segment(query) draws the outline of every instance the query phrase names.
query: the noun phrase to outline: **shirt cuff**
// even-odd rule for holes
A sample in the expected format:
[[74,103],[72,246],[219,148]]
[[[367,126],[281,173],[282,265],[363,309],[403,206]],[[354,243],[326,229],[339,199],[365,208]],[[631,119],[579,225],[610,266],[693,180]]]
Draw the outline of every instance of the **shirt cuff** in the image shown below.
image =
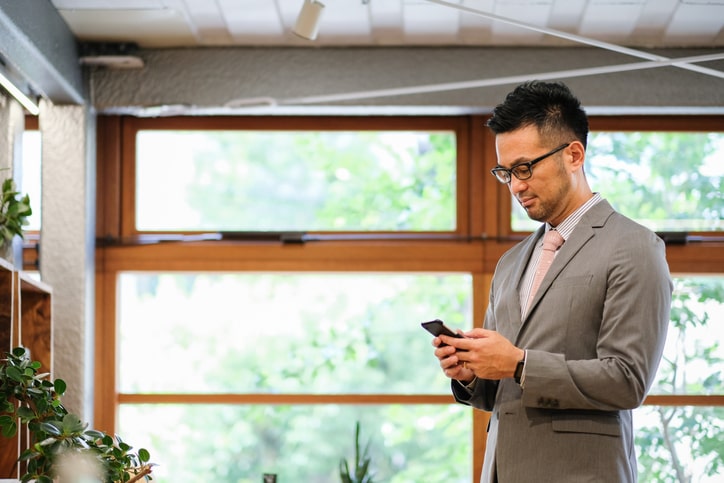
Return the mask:
[[469,383],[467,384],[463,384],[466,389],[472,393],[474,390],[478,380],[477,376],[474,376],[473,380]]

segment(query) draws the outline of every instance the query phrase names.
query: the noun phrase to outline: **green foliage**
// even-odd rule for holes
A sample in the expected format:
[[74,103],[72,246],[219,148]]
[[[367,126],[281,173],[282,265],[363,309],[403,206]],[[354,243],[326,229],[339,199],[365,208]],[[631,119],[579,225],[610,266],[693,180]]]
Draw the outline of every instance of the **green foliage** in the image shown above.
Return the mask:
[[[724,218],[724,200],[721,170],[713,167],[722,162],[713,160],[723,155],[722,133],[654,132],[592,132],[589,139],[585,169],[592,189],[600,192],[619,211],[655,231],[721,231]],[[528,219],[524,211],[518,204],[514,203],[512,225],[515,230],[527,231],[537,228],[538,223]]]
[[361,451],[360,448],[360,424],[357,420],[355,432],[355,457],[353,471],[351,472],[347,461],[344,457],[340,461],[340,477],[342,483],[374,483],[372,471],[370,467],[371,461],[369,454],[369,449],[370,443],[369,441]]
[[[640,481],[656,483],[688,483],[704,476],[713,477],[721,474],[724,469],[724,446],[720,443],[724,437],[724,407],[676,406],[652,407],[639,410],[643,421],[636,433],[636,442],[639,455]],[[654,391],[676,394],[721,394],[724,390],[721,367],[724,362],[720,356],[720,341],[716,338],[700,340],[695,337],[697,330],[711,328],[713,321],[720,322],[709,315],[722,311],[724,296],[724,280],[718,277],[696,277],[676,280],[671,311],[671,324],[669,332],[669,346],[661,362]],[[643,418],[647,411],[649,417]]]
[[18,421],[27,427],[31,436],[31,446],[20,454],[19,461],[27,463],[27,468],[21,479],[23,483],[33,481],[40,483],[64,483],[74,481],[81,475],[91,481],[107,483],[129,483],[141,480],[150,481],[151,464],[149,452],[141,448],[137,453],[118,437],[114,438],[100,431],[90,429],[75,415],[68,412],[62,404],[60,398],[67,388],[65,382],[57,378],[53,383],[47,379],[48,374],[37,373],[41,366],[39,362],[30,360],[28,350],[17,346],[0,365],[0,429],[3,437],[14,437],[18,431]]
[[[450,326],[466,328],[471,326],[471,276],[463,274],[194,274],[125,274],[123,299],[129,308],[119,326],[123,327],[121,390],[127,392],[257,393],[360,394],[447,394],[450,386],[431,353],[430,336],[420,328],[419,322],[443,313]],[[251,404],[237,405],[120,405],[120,432],[147,445],[164,469],[154,476],[159,481],[257,482],[263,472],[278,473],[280,481],[339,482],[339,460],[354,421],[360,421],[365,434],[373,435],[370,446],[376,475],[391,475],[386,483],[421,481],[469,482],[471,478],[471,410],[463,405],[358,404],[323,403],[288,405]],[[168,371],[147,356],[157,351],[165,352],[174,362],[175,371]],[[178,467],[164,462],[194,459],[194,467]],[[151,324],[134,314],[162,314]],[[181,435],[206,434],[203,442]],[[205,324],[195,323],[203,315]]]
[[707,159],[714,151],[718,139],[716,134],[672,132],[636,132],[616,133],[592,133],[590,154],[591,162],[596,168],[590,170],[594,176],[592,182],[623,214],[638,220],[659,231],[688,231],[721,229],[721,223],[724,218],[724,198],[722,194],[722,177],[718,175],[706,175],[705,163]]
[[221,132],[204,134],[197,144],[205,147],[194,156],[194,181],[188,187],[186,196],[193,210],[197,212],[201,230],[301,230],[306,231],[397,230],[428,231],[451,230],[455,229],[456,163],[455,135],[449,132],[432,133],[327,132],[264,133],[256,132]]
[[20,193],[16,189],[15,184],[12,178],[6,178],[2,184],[2,200],[0,203],[0,247],[4,246],[12,240],[15,235],[23,236],[23,227],[28,224],[27,218],[33,213],[30,205],[29,194],[19,197]]

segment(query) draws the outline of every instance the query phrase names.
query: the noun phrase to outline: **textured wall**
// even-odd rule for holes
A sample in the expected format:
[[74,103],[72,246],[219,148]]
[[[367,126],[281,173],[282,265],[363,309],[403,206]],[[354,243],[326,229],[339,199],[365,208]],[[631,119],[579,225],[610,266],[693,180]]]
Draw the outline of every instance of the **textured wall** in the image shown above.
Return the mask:
[[22,155],[22,133],[24,129],[24,115],[23,110],[19,103],[13,99],[4,95],[4,92],[0,91],[0,168],[4,168],[0,173],[0,181],[12,176],[19,185],[22,179],[21,165],[20,162]]
[[65,406],[86,421],[92,421],[92,391],[94,328],[94,266],[95,180],[95,118],[85,106],[56,106],[42,101],[39,122],[42,138],[42,171],[43,197],[42,228],[40,242],[40,270],[42,280],[53,288],[54,356],[55,376],[66,380],[69,389],[63,399]]
[[[305,112],[299,106],[299,97],[345,94],[371,90],[403,88],[515,76],[531,79],[549,73],[641,62],[630,56],[594,48],[319,48],[199,48],[142,50],[140,54],[146,65],[140,70],[119,70],[96,68],[91,74],[91,99],[97,110],[111,112],[134,112],[133,108],[153,106],[171,106],[169,113],[183,112],[214,113],[233,100],[274,99],[280,106],[274,109],[261,109],[261,113]],[[671,67],[627,72],[576,77],[571,74],[558,76],[568,83],[591,111],[596,113],[629,111],[658,113],[667,111],[706,112],[724,112],[724,79]],[[380,97],[340,102],[324,101],[305,107],[308,112],[334,105],[339,113],[361,106],[397,113],[394,107],[416,109],[420,112],[444,109],[468,112],[489,112],[519,80],[502,85]],[[706,49],[672,49],[656,53],[668,57],[681,57],[717,53]],[[724,60],[703,64],[724,71]]]
[[[17,187],[22,184],[22,134],[25,122],[23,109],[17,101],[0,93],[0,184],[8,177],[13,177]],[[16,235],[10,245],[3,247],[2,254],[9,262],[18,267],[22,267],[22,239]]]

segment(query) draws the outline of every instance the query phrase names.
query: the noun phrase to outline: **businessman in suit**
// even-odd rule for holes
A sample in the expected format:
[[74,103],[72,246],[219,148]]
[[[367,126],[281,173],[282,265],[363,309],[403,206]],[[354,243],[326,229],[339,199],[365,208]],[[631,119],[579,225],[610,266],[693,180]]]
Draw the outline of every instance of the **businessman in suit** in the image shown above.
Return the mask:
[[[577,99],[564,84],[533,81],[516,87],[494,111],[487,125],[495,135],[498,164],[492,171],[501,183],[505,183],[531,219],[544,223],[538,230],[504,254],[498,262],[492,283],[484,328],[472,329],[461,339],[442,336],[433,339],[436,357],[451,382],[456,401],[491,412],[482,479],[483,483],[568,482],[636,482],[637,474],[631,411],[642,403],[654,378],[665,344],[672,289],[663,243],[656,234],[616,212],[606,200],[591,190],[583,173],[589,120]],[[536,290],[536,273],[547,249],[553,261]]]

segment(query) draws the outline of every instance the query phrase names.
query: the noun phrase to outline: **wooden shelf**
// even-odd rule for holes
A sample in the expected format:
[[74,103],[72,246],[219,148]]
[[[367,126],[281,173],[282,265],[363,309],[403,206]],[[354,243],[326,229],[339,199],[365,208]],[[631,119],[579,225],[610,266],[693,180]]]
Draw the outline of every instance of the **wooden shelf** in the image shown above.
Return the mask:
[[[41,362],[42,366],[39,372],[46,372],[52,375],[52,291],[49,286],[30,277],[27,273],[15,270],[13,266],[3,259],[0,259],[0,350],[2,359],[15,347],[24,345],[29,351],[32,359]],[[19,478],[21,469],[17,463],[20,454],[29,443],[26,431],[22,429],[17,432],[23,437],[4,438],[0,435],[0,482],[7,478],[12,479]]]
[[51,299],[52,292],[49,286],[33,279],[23,272],[16,272],[19,295],[20,331],[21,345],[29,349],[31,358],[42,363],[40,373],[52,373],[52,329],[51,325],[52,315]]
[[13,306],[15,302],[13,295],[15,292],[14,285],[16,277],[11,265],[4,260],[0,259],[0,353],[0,357],[4,357],[6,352],[11,349],[14,341],[13,338]]

